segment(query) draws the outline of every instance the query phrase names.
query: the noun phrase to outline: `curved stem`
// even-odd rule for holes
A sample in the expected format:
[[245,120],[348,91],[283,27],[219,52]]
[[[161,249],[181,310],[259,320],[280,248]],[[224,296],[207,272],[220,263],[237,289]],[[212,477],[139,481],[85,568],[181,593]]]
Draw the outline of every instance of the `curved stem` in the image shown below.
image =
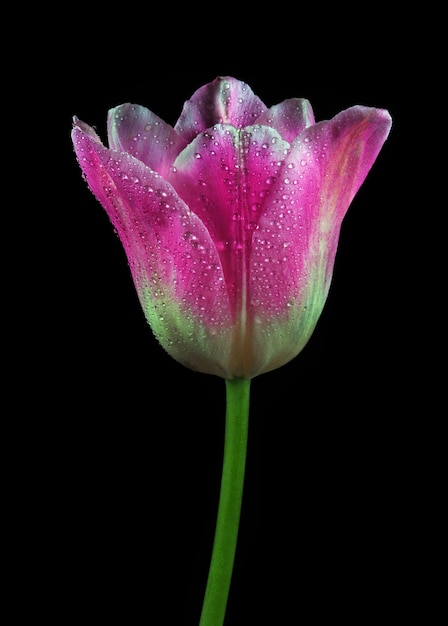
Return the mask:
[[250,380],[242,379],[226,380],[226,419],[224,453],[221,487],[216,526],[211,562],[199,626],[223,626],[231,580],[237,541],[242,500],[246,460],[250,395]]

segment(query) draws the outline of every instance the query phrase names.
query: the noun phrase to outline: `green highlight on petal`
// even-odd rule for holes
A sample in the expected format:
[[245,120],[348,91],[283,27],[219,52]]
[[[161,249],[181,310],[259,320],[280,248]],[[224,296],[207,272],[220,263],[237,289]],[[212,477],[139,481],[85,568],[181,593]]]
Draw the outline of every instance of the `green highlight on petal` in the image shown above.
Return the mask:
[[218,319],[214,325],[201,319],[201,315],[196,312],[191,311],[174,296],[167,287],[150,287],[143,284],[138,288],[138,295],[147,321],[151,327],[155,336],[165,350],[178,362],[191,369],[199,372],[212,374],[224,378],[233,378],[232,373],[229,369],[232,326]]

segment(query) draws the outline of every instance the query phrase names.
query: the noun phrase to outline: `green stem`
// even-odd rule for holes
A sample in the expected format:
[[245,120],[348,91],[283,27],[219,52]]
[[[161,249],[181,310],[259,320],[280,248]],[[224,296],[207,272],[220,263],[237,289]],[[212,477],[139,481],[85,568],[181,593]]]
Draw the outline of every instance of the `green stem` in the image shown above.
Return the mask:
[[226,419],[224,453],[221,487],[216,526],[211,562],[199,626],[223,626],[231,580],[237,541],[242,500],[246,460],[250,395],[250,380],[242,379],[226,380]]

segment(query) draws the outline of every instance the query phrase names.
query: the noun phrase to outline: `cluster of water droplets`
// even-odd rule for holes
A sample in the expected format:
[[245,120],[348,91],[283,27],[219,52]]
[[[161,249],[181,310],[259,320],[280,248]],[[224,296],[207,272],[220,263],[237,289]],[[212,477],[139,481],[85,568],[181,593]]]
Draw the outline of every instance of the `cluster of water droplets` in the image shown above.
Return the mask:
[[108,130],[111,147],[115,147],[132,155],[160,173],[165,174],[165,162],[173,159],[185,146],[185,141],[166,123],[152,112],[138,105],[122,105],[113,114],[113,119],[109,124]]
[[151,147],[153,150],[155,145],[158,149],[165,150],[169,149],[174,143],[171,138],[161,135],[157,127],[160,123],[156,121],[153,124],[149,123],[145,124],[143,131],[139,131],[133,135],[132,139],[133,145],[129,151],[138,159],[141,155],[145,142],[151,142]]
[[196,92],[191,100],[185,103],[183,114],[176,125],[176,129],[182,134],[186,131],[191,140],[191,131],[196,128],[197,132],[201,132],[215,124],[228,123],[237,128],[252,125],[266,108],[264,104],[255,96],[249,86],[245,83],[220,76],[216,81],[205,86]]
[[83,178],[86,179],[87,171],[95,166],[95,153],[92,146],[90,142],[85,135],[78,135],[75,141],[75,146],[78,159],[81,167]]
[[309,136],[304,136],[300,151],[296,145],[286,157],[280,174],[276,180],[269,179],[273,185],[273,189],[252,240],[251,265],[251,295],[250,306],[264,314],[254,316],[255,321],[265,321],[265,315],[282,316],[302,302],[309,281],[310,263],[309,255],[312,251],[313,239],[318,228],[319,208],[320,197],[314,193],[314,179],[320,160],[325,158],[326,145],[322,145],[316,136],[313,141]]
[[127,239],[130,243],[129,256],[133,264],[138,263],[144,265],[144,275],[151,277],[149,284],[153,306],[157,311],[160,322],[165,320],[167,302],[174,300],[186,317],[184,321],[192,325],[203,322],[213,329],[228,323],[227,298],[223,276],[216,250],[207,232],[196,215],[183,203],[169,184],[160,176],[143,169],[137,173],[119,158],[112,158],[108,164],[108,169],[120,183],[121,190],[130,199],[129,206],[133,217],[131,223],[123,224]]

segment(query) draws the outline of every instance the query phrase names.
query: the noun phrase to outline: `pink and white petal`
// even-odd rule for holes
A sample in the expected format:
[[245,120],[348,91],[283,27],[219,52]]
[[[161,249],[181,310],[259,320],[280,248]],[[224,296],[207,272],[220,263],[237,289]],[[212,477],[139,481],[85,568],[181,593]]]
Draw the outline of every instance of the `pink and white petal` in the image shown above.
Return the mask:
[[259,116],[267,109],[266,105],[257,97],[246,83],[229,76],[219,77],[212,82],[200,87],[184,105],[182,112],[174,128],[189,144],[197,135],[217,124],[229,124],[239,128],[254,124]]
[[354,107],[341,113],[331,120],[319,123],[305,130],[295,141],[268,204],[260,219],[253,241],[251,263],[250,303],[253,317],[266,321],[279,318],[286,313],[288,319],[295,317],[295,312],[302,310],[303,322],[312,331],[325,301],[331,281],[341,224],[355,194],[367,175],[388,135],[391,124],[390,116],[386,111],[362,107]]
[[302,131],[315,123],[313,111],[309,101],[301,98],[291,98],[273,106],[262,114],[256,121],[257,124],[264,124],[276,129],[283,139],[291,143]]
[[303,189],[313,189],[315,182],[312,177],[305,180],[299,179],[300,175],[295,169],[295,164],[287,158],[285,164],[272,189],[253,236],[250,264],[250,282],[248,306],[249,316],[257,324],[268,324],[270,320],[283,320],[288,317],[290,310],[303,290],[309,279],[308,257],[310,234],[309,229],[314,226],[306,220],[315,206],[305,204],[309,201]]
[[247,265],[251,247],[252,237],[270,194],[282,169],[289,146],[276,131],[265,126],[255,126],[238,129],[229,125],[216,125],[192,141],[176,160],[168,179],[179,195],[198,216],[208,229],[219,253],[227,285],[231,291],[232,312],[237,315],[241,300],[241,293],[245,288],[246,275],[242,275]]
[[115,107],[108,112],[107,124],[109,147],[116,150],[130,154],[161,175],[165,176],[176,157],[185,146],[186,142],[172,127],[155,114],[143,106],[127,103]]
[[170,184],[131,155],[113,151],[92,140],[88,133],[78,126],[72,132],[74,146],[79,163],[90,188],[107,213],[124,247],[138,294],[146,317],[156,337],[171,356],[188,367],[221,376],[231,375],[227,371],[230,355],[231,319],[229,301],[219,257],[208,232],[200,220],[177,195]]
[[311,178],[318,180],[318,187],[306,193],[316,196],[313,205],[319,206],[319,219],[314,223],[321,223],[323,231],[328,230],[330,223],[336,223],[340,225],[356,193],[366,178],[390,132],[392,121],[388,111],[381,109],[362,106],[353,106],[337,115],[329,121],[322,121],[308,129],[293,144],[290,158],[298,167],[305,179],[312,173]]
[[317,252],[315,234],[318,229],[313,222],[313,215],[317,214],[319,179],[312,172],[305,179],[299,167],[288,157],[281,175],[272,191],[253,237],[249,274],[248,318],[252,321],[252,351],[261,357],[252,365],[258,374],[273,370],[294,358],[305,346],[312,334],[323,308],[328,291],[331,275],[326,271],[321,271],[322,262],[326,266],[328,255],[325,249],[325,241],[317,242]]

